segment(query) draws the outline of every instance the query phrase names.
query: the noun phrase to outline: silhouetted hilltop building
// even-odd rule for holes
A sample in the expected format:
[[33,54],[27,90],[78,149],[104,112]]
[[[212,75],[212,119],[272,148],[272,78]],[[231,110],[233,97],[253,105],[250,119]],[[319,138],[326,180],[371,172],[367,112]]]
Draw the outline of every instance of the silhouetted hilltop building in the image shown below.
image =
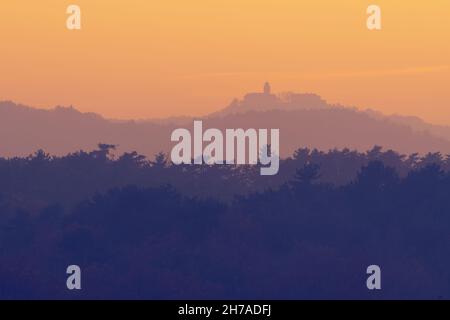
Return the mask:
[[325,100],[322,99],[319,95],[310,93],[298,93],[289,92],[282,94],[278,97],[282,100],[286,107],[296,109],[313,109],[326,108],[330,107]]
[[309,93],[300,93],[288,92],[277,95],[272,93],[270,82],[265,82],[262,92],[253,92],[246,94],[242,100],[234,99],[228,107],[221,111],[212,115],[223,114],[230,114],[241,113],[251,111],[255,111],[284,110],[314,109],[325,108],[329,108],[330,105],[318,95]]
[[245,95],[242,104],[247,108],[259,108],[276,107],[280,102],[277,96],[271,93],[271,86],[267,81],[264,85],[262,92],[248,93],[250,94]]

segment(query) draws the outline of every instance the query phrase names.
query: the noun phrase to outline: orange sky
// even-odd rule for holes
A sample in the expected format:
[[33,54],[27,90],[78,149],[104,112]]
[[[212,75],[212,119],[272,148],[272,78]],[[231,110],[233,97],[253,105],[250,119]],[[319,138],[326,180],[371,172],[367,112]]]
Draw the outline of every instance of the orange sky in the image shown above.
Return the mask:
[[[450,0],[421,1],[377,0],[373,1],[351,0],[164,0],[71,0],[2,0],[0,4],[0,100],[9,100],[40,107],[52,107],[56,105],[73,105],[80,110],[97,112],[113,118],[145,118],[187,114],[200,115],[222,108],[234,98],[251,91],[260,90],[264,81],[270,81],[274,91],[316,92],[330,102],[374,108],[383,112],[417,115],[431,122],[450,124]],[[366,27],[366,7],[373,3],[380,5],[383,11],[383,31],[369,31]],[[82,10],[82,31],[66,30],[66,9],[69,4],[78,4]]]

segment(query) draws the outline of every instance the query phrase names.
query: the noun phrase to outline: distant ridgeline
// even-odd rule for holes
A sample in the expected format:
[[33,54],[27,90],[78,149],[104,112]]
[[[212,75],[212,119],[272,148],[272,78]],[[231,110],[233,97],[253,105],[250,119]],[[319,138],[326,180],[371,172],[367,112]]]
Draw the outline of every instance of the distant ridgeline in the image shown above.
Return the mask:
[[98,142],[117,146],[115,152],[119,155],[124,152],[136,152],[151,158],[160,151],[169,154],[172,148],[171,133],[177,128],[191,126],[194,120],[202,120],[205,131],[213,127],[223,132],[227,129],[272,128],[279,129],[281,141],[279,157],[284,158],[290,157],[299,148],[317,149],[323,151],[346,148],[364,152],[376,145],[382,146],[385,151],[391,149],[404,154],[438,152],[450,154],[450,127],[433,125],[414,117],[397,115],[387,116],[372,110],[359,110],[355,108],[329,104],[316,94],[290,93],[274,94],[269,83],[266,83],[261,92],[249,93],[240,100],[235,99],[229,106],[219,111],[203,117],[183,117],[135,121],[131,120],[112,120],[93,113],[82,113],[72,107],[58,107],[50,110],[37,109],[9,102],[0,102],[0,157],[28,156],[41,148],[50,154],[62,156],[79,150],[90,151],[95,150]]

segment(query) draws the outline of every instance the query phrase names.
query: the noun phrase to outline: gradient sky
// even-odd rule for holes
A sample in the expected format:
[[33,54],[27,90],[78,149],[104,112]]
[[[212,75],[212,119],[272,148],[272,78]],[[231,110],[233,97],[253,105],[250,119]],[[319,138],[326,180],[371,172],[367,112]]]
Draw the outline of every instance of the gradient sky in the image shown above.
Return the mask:
[[[247,92],[260,90],[264,81],[270,81],[274,91],[316,92],[330,102],[373,108],[389,114],[396,113],[416,115],[435,123],[450,124],[450,0],[419,1],[379,0],[372,1],[350,0],[176,0],[113,0],[39,0],[2,0],[0,4],[0,100],[10,100],[34,106],[50,108],[56,105],[73,105],[81,111],[91,111],[115,118],[146,118],[179,115],[202,115],[225,107],[235,97],[240,97]],[[366,7],[372,3],[380,5],[383,13],[383,31],[369,31],[366,27]],[[66,30],[66,9],[69,4],[78,4],[82,10],[82,31]]]

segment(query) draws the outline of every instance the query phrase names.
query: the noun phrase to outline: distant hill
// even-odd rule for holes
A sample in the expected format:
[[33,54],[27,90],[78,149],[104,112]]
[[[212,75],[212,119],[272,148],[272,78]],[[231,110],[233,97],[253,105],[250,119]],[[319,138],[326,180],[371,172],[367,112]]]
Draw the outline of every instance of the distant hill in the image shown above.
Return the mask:
[[[450,153],[450,127],[431,125],[417,118],[402,116],[386,116],[377,112],[368,110],[364,111],[330,104],[317,95],[289,93],[274,95],[267,86],[263,92],[247,94],[242,100],[235,100],[226,108],[203,118],[204,127],[224,128],[280,128],[281,156],[288,156],[299,147],[316,148],[322,150],[337,148],[347,148],[365,151],[377,145],[403,153],[420,153],[435,152]],[[118,153],[133,151],[152,157],[159,151],[169,152],[171,148],[170,135],[175,128],[184,127],[191,129],[193,118],[185,117],[140,121],[120,121],[106,119],[99,115],[91,113],[82,113],[72,107],[57,107],[51,110],[37,109],[9,102],[0,102],[0,157],[27,156],[40,148],[53,155],[62,155],[80,150],[93,150],[98,143],[118,144]]]
[[427,132],[435,136],[450,140],[450,126],[430,124],[419,118],[414,116],[399,115],[397,114],[387,116],[377,111],[370,110],[366,110],[366,113],[377,119],[388,120],[394,123],[399,124],[405,125],[410,127],[414,130],[418,132]]

